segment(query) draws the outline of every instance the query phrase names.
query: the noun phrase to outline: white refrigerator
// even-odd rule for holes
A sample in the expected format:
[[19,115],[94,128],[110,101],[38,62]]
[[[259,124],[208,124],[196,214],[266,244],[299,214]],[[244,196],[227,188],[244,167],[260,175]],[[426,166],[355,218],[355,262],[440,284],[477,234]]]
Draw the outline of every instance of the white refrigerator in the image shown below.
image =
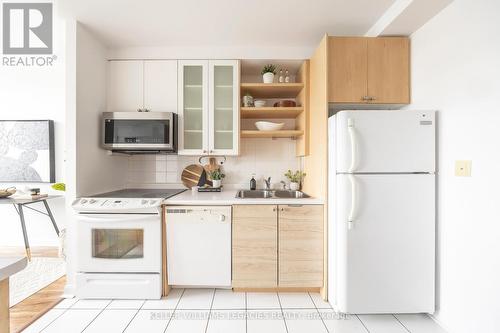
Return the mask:
[[435,173],[436,169],[435,160],[435,111],[378,111],[364,110],[360,111],[341,111],[329,118],[329,196],[328,215],[328,299],[335,310],[345,313],[367,314],[388,313],[433,313],[435,308]]

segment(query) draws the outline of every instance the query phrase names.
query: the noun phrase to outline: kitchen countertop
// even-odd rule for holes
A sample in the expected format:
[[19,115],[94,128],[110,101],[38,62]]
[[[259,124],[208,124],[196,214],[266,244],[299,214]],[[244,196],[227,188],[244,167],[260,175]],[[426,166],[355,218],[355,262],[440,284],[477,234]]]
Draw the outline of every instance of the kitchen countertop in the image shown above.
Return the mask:
[[242,199],[236,197],[237,190],[228,190],[230,189],[219,192],[206,192],[202,193],[189,190],[169,198],[162,202],[166,205],[235,205],[239,204],[242,205],[257,205],[270,204],[274,205],[279,204],[301,204],[305,205],[312,204],[323,204],[325,200],[317,198],[298,198],[300,199],[292,198],[288,199],[274,198],[248,198]]

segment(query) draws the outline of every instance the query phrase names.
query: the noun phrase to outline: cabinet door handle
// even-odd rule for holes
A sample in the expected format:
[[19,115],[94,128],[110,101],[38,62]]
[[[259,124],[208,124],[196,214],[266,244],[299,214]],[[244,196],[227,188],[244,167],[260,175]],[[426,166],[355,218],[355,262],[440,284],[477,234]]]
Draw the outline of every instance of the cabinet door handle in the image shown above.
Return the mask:
[[203,150],[202,153],[205,154],[208,152],[205,150]]
[[363,96],[362,99],[363,100],[365,101],[370,100],[370,97],[368,96]]

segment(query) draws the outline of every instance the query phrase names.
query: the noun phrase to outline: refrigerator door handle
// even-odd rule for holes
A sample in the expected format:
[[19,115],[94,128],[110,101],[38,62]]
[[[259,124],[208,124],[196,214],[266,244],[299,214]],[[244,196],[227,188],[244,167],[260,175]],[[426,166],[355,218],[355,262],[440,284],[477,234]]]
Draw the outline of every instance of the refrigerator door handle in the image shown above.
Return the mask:
[[351,230],[354,226],[355,218],[357,207],[357,189],[355,177],[351,174],[348,175],[348,176],[351,186],[351,206],[347,222],[348,229]]
[[356,144],[356,138],[354,126],[354,121],[352,118],[348,118],[347,121],[348,131],[350,139],[351,147],[351,163],[348,171],[352,174],[355,170],[357,162],[356,155],[357,157]]

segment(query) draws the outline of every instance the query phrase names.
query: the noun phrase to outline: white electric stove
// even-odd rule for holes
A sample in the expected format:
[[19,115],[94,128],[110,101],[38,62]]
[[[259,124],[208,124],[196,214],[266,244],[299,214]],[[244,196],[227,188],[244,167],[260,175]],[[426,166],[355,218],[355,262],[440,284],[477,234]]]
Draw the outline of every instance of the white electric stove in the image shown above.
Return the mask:
[[77,270],[76,287],[76,296],[80,298],[148,299],[159,299],[161,295],[161,265],[162,261],[161,242],[161,205],[163,200],[179,193],[185,190],[133,189],[127,189],[78,199],[73,204],[76,215],[78,245],[76,266]]

